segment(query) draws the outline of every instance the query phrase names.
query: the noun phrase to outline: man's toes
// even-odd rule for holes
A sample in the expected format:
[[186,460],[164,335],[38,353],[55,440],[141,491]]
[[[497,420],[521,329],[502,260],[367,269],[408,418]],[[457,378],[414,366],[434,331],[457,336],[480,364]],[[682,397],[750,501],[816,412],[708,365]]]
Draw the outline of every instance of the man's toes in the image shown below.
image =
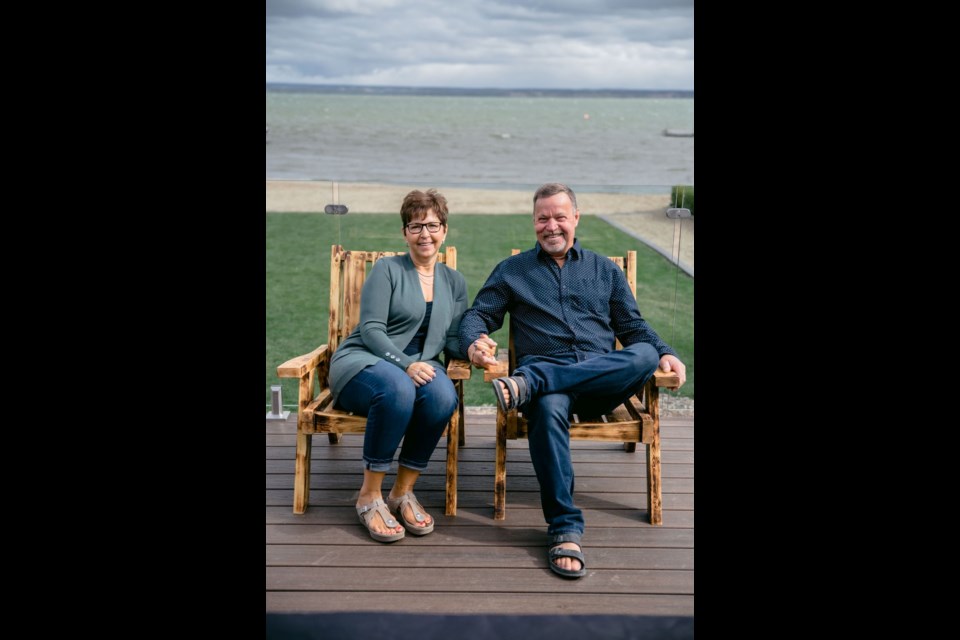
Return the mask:
[[503,388],[503,397],[507,399],[507,404],[509,404],[513,398],[514,391],[516,382],[515,382],[509,378],[507,378],[506,382],[501,382],[500,384]]

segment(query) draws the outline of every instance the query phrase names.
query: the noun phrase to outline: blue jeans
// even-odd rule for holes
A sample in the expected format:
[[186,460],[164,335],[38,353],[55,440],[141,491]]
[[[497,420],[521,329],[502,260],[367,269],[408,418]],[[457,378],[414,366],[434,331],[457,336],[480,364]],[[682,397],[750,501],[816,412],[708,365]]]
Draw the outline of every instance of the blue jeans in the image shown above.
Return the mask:
[[403,440],[398,463],[413,470],[424,471],[451,416],[458,406],[458,398],[454,385],[441,367],[435,367],[437,375],[430,383],[417,387],[406,373],[395,365],[381,361],[362,370],[349,381],[337,397],[337,408],[368,417],[364,436],[363,457],[366,469],[378,472],[388,472],[398,447]]
[[531,398],[522,409],[528,421],[528,438],[530,454],[540,487],[541,505],[548,528],[547,535],[573,534],[582,535],[584,530],[583,512],[573,504],[574,474],[569,443],[570,416],[574,413],[584,417],[594,417],[607,413],[639,391],[656,370],[659,362],[658,352],[648,343],[639,343],[605,354],[585,354],[560,356],[529,356],[522,358],[513,375],[522,375],[528,384]]

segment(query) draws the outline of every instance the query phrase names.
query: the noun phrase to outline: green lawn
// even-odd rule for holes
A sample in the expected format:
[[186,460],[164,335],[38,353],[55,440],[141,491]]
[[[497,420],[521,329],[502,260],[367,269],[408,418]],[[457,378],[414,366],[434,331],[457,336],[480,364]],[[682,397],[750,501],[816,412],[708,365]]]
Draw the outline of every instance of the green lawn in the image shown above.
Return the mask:
[[[309,352],[327,341],[330,245],[339,243],[349,249],[405,251],[398,214],[372,214],[337,216],[313,213],[266,213],[266,358],[265,411],[270,411],[270,386],[281,383],[285,408],[296,410],[297,380],[277,378],[276,367],[288,359]],[[640,310],[649,323],[675,349],[687,367],[687,382],[677,395],[694,398],[694,374],[693,279],[677,269],[669,261],[640,242],[593,216],[582,216],[576,234],[584,247],[606,255],[622,255],[629,250],[638,251],[637,294]],[[462,214],[452,217],[446,243],[458,249],[458,269],[466,278],[470,303],[494,266],[514,248],[526,250],[535,244],[531,216]],[[482,381],[482,371],[476,370],[464,389],[466,406],[496,404],[491,388]],[[507,334],[506,326],[491,337],[505,347]]]

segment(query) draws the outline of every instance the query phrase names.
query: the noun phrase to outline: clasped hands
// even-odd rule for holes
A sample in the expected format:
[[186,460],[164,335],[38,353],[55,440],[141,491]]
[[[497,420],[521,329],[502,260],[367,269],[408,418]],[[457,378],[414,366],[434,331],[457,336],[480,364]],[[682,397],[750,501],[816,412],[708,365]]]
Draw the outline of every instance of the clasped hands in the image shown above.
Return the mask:
[[495,357],[498,344],[485,334],[481,334],[479,338],[472,343],[468,348],[468,359],[472,365],[481,368],[488,368],[497,364],[498,362]]

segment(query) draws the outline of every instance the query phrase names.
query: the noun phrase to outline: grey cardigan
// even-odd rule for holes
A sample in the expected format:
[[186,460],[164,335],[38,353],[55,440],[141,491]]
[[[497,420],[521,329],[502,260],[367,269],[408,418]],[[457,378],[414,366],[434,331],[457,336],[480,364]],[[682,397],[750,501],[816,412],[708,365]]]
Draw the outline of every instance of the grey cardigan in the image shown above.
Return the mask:
[[438,357],[446,350],[456,358],[466,358],[460,351],[458,335],[460,320],[467,307],[467,293],[465,280],[462,274],[438,262],[435,266],[434,297],[430,322],[422,353],[411,356],[403,352],[420,327],[426,312],[426,304],[414,265],[408,254],[383,258],[376,262],[363,285],[360,309],[360,321],[354,330],[338,347],[332,358],[329,376],[334,402],[345,385],[362,369],[383,360],[393,364],[404,370],[411,364],[418,361],[427,361],[435,367],[444,369]]

